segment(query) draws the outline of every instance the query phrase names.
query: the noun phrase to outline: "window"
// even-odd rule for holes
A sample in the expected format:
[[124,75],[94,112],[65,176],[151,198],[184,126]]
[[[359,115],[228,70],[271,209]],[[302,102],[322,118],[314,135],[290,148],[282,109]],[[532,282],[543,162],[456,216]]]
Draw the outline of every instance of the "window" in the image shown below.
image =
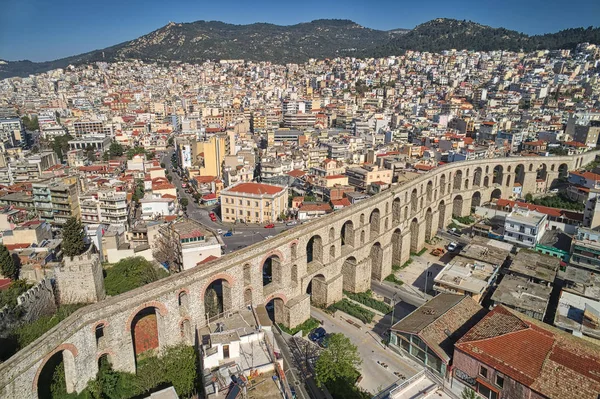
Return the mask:
[[503,388],[504,381],[504,377],[500,375],[496,375],[496,385],[501,388]]
[[249,205],[250,207],[250,201],[248,200],[246,202],[248,207]]
[[482,366],[480,366],[479,375],[480,375],[485,378],[487,378],[488,374],[488,372],[487,368],[486,368]]
[[259,212],[255,212],[255,217],[259,217]]
[[258,207],[259,205],[258,201],[255,201],[255,206]]
[[485,398],[490,399],[496,399],[498,398],[498,394],[494,391],[489,388],[478,382],[477,385],[477,390],[479,394]]

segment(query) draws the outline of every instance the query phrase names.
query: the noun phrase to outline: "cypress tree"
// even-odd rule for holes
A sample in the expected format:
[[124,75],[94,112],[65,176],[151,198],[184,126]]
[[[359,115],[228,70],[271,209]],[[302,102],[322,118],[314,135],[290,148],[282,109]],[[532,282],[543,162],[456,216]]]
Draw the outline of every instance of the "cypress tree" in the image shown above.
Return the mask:
[[9,251],[5,245],[0,244],[0,268],[2,275],[13,280],[17,280],[19,275],[19,266],[15,263],[11,253]]
[[63,253],[67,256],[73,257],[84,253],[87,248],[87,246],[84,240],[85,235],[82,223],[76,217],[72,217],[68,219],[63,228],[63,240],[62,245]]

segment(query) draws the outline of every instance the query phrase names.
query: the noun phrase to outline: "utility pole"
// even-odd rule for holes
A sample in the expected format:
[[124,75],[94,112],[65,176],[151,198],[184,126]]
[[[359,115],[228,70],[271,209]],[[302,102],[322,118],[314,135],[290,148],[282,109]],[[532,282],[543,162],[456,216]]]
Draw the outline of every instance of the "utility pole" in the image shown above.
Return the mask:
[[395,291],[392,298],[392,317],[391,321],[390,330],[388,334],[388,339],[387,344],[388,348],[391,341],[391,328],[393,327],[394,323],[394,316],[396,301],[397,297],[397,293]]
[[427,290],[428,280],[429,272],[430,262],[427,262],[426,274],[425,279],[424,295],[424,299],[427,294]]

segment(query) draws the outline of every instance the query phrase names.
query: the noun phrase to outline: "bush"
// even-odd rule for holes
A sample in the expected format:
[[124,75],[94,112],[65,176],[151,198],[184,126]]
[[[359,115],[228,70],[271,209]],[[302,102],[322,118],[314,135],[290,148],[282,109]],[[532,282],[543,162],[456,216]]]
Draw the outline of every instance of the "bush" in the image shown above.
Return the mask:
[[108,295],[117,295],[134,289],[168,276],[166,271],[158,268],[142,257],[130,257],[120,261],[113,266],[106,269],[106,275],[104,280],[105,290]]
[[391,282],[398,285],[403,285],[404,283],[403,281],[399,279],[393,274],[393,273],[389,275],[383,280],[386,281]]
[[392,308],[384,302],[377,300],[372,297],[372,293],[369,289],[367,292],[361,293],[352,293],[344,290],[344,294],[353,300],[378,311],[385,314],[391,312]]
[[7,305],[13,309],[17,304],[17,298],[22,294],[32,287],[32,285],[27,283],[25,280],[18,280],[13,282],[12,283],[7,290],[0,291],[0,309]]
[[17,339],[18,345],[17,350],[23,348],[44,334],[78,309],[86,305],[87,304],[73,304],[71,305],[63,305],[59,307],[57,312],[54,315],[41,317],[35,321],[16,328],[13,332]]
[[460,223],[465,225],[469,225],[475,222],[475,220],[473,217],[469,216],[464,216],[464,217],[453,215],[453,219],[457,220]]
[[329,307],[333,310],[339,310],[348,314],[360,320],[366,324],[370,323],[375,315],[374,313],[362,307],[351,302],[346,299],[342,299],[342,300],[333,304]]
[[280,323],[278,325],[281,329],[283,331],[291,335],[293,335],[301,331],[303,336],[306,336],[310,332],[320,326],[320,322],[318,320],[311,317],[303,323],[291,329],[287,327]]
[[583,203],[577,202],[570,199],[562,193],[557,194],[559,195],[553,196],[548,196],[540,198],[533,199],[532,204],[556,208],[570,210],[579,211],[583,211],[585,207]]

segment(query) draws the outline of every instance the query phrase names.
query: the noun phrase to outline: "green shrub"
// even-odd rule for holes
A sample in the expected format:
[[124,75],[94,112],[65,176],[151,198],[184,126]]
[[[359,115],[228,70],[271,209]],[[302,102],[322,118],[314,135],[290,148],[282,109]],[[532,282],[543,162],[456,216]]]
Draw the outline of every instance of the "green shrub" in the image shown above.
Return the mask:
[[8,289],[0,291],[0,309],[7,305],[13,309],[17,304],[17,298],[22,294],[32,287],[32,285],[27,283],[25,280],[18,280],[13,282],[12,282]]
[[470,216],[464,216],[464,217],[453,215],[453,219],[457,220],[458,222],[462,224],[469,225],[475,222],[475,219]]
[[281,329],[283,331],[291,335],[293,335],[301,331],[303,336],[306,336],[310,332],[320,326],[320,324],[318,320],[311,317],[303,323],[291,329],[287,327],[280,323],[278,325]]
[[392,308],[388,305],[382,301],[377,300],[372,297],[372,293],[369,289],[367,292],[359,293],[355,293],[344,291],[344,294],[353,300],[378,311],[385,314],[391,312]]
[[134,289],[168,276],[166,271],[158,268],[142,257],[130,257],[120,261],[113,266],[106,269],[106,274],[104,282],[106,293],[111,296],[120,294]]
[[370,323],[375,315],[374,313],[362,307],[351,302],[346,299],[342,299],[342,300],[335,303],[330,306],[330,308],[344,312],[360,320],[365,324]]
[[391,282],[398,285],[403,285],[404,283],[403,281],[399,279],[393,274],[393,273],[389,275],[383,280],[386,281]]
[[13,332],[17,339],[18,345],[17,350],[23,348],[41,336],[81,307],[85,306],[85,304],[73,304],[71,305],[62,305],[54,315],[41,317],[35,321],[16,328]]

